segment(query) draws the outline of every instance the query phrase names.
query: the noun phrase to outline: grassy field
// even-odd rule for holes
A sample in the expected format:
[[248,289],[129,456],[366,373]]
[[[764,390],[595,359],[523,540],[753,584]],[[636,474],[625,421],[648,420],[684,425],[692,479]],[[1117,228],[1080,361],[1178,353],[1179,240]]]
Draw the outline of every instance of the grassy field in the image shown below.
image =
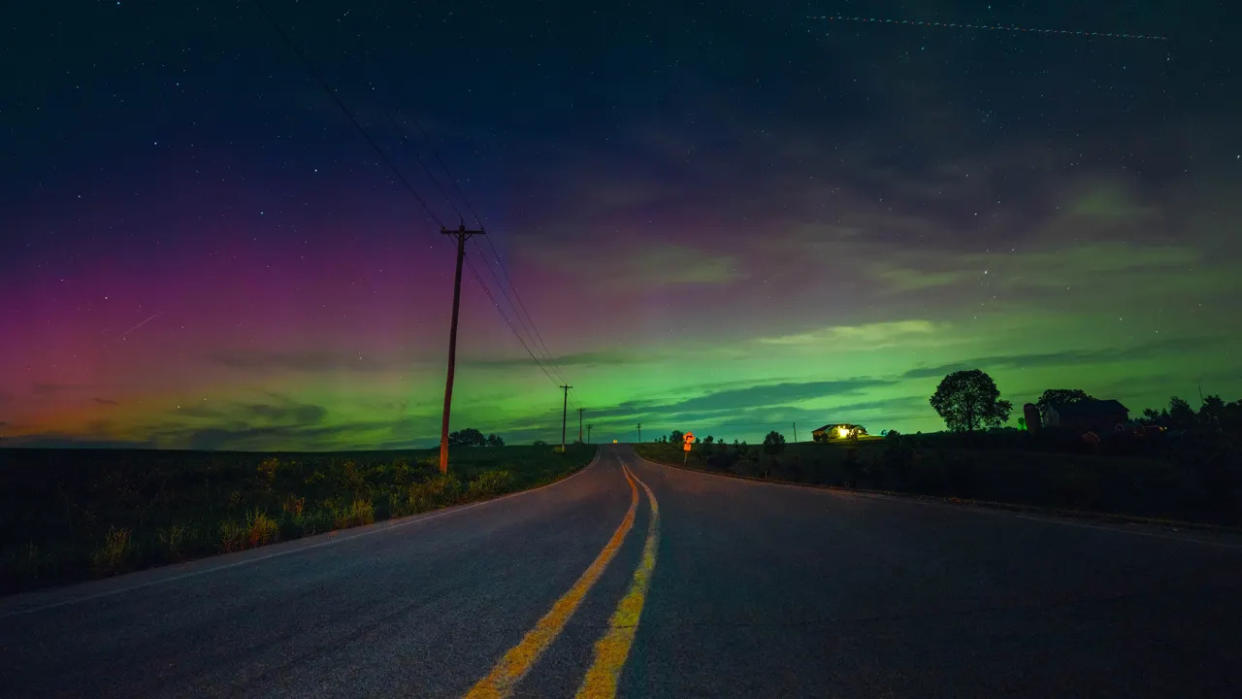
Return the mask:
[[[1238,475],[1215,464],[1188,464],[1151,454],[1114,455],[1057,452],[1024,447],[1008,437],[1000,447],[967,447],[936,434],[829,444],[805,443],[789,444],[779,454],[766,454],[761,446],[696,445],[687,462],[690,468],[759,478],[820,485],[873,489],[1155,518],[1237,525],[1242,524],[1242,502],[1239,497]],[[683,455],[679,444],[636,444],[637,452],[654,461],[681,466]]]
[[66,450],[0,449],[0,594],[223,553],[486,498],[554,481],[584,466],[594,455],[595,447],[573,446],[562,456],[548,447],[517,447],[453,449],[450,475],[441,477],[436,466],[439,453],[433,450],[324,453],[275,453],[126,450]]

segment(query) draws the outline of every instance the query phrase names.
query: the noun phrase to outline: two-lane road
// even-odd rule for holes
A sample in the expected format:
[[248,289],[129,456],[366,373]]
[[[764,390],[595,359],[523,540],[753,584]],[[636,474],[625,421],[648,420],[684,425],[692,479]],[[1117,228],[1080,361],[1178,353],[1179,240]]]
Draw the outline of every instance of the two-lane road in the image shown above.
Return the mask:
[[830,491],[755,483],[658,466],[638,459],[628,447],[609,447],[585,470],[552,486],[483,503],[83,585],[0,600],[0,695],[180,696],[239,695],[571,696],[576,693],[640,697],[727,696],[1239,696],[1242,682],[1242,542],[1226,537],[1192,536]]

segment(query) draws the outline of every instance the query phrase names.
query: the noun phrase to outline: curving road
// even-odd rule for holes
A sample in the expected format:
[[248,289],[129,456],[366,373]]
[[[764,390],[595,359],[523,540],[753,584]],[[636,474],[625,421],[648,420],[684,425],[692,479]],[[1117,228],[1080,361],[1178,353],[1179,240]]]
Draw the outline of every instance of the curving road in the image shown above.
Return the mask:
[[604,448],[593,465],[554,485],[501,499],[118,578],[0,600],[0,695],[177,696],[510,696],[748,697],[1239,696],[1242,685],[1242,541],[1227,536],[1080,522],[903,499],[741,481],[650,464],[624,446]]

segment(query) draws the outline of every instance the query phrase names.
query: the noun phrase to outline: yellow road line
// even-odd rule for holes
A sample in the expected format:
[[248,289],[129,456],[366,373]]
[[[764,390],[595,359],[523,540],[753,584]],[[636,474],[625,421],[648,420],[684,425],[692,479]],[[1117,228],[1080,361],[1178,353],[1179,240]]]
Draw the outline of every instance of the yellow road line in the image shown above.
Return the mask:
[[659,509],[658,502],[650,488],[627,468],[623,467],[633,479],[637,481],[645,491],[651,507],[651,514],[647,536],[640,562],[636,569],[629,589],[618,605],[609,621],[609,628],[594,646],[594,659],[577,693],[577,697],[593,699],[614,697],[620,677],[637,631],[652,573],[655,565],[659,538]]
[[534,664],[543,651],[555,640],[586,594],[595,583],[614,556],[633,524],[639,499],[634,480],[623,466],[623,474],[631,489],[631,503],[623,520],[599,554],[573,585],[517,644],[504,655],[488,675],[476,683],[465,696],[469,699],[509,696],[518,682]]

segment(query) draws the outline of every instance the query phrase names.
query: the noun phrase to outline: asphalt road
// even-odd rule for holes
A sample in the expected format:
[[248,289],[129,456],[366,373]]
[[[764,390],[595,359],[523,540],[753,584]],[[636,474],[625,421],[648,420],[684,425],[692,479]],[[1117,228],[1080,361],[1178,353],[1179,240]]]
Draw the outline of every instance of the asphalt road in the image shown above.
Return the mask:
[[511,692],[513,696],[571,696],[576,692],[633,697],[1242,696],[1242,541],[1226,536],[1064,520],[993,510],[741,481],[649,464],[623,446],[604,448],[594,465],[552,486],[483,503],[77,586],[0,599],[0,695],[173,696],[454,696]]

